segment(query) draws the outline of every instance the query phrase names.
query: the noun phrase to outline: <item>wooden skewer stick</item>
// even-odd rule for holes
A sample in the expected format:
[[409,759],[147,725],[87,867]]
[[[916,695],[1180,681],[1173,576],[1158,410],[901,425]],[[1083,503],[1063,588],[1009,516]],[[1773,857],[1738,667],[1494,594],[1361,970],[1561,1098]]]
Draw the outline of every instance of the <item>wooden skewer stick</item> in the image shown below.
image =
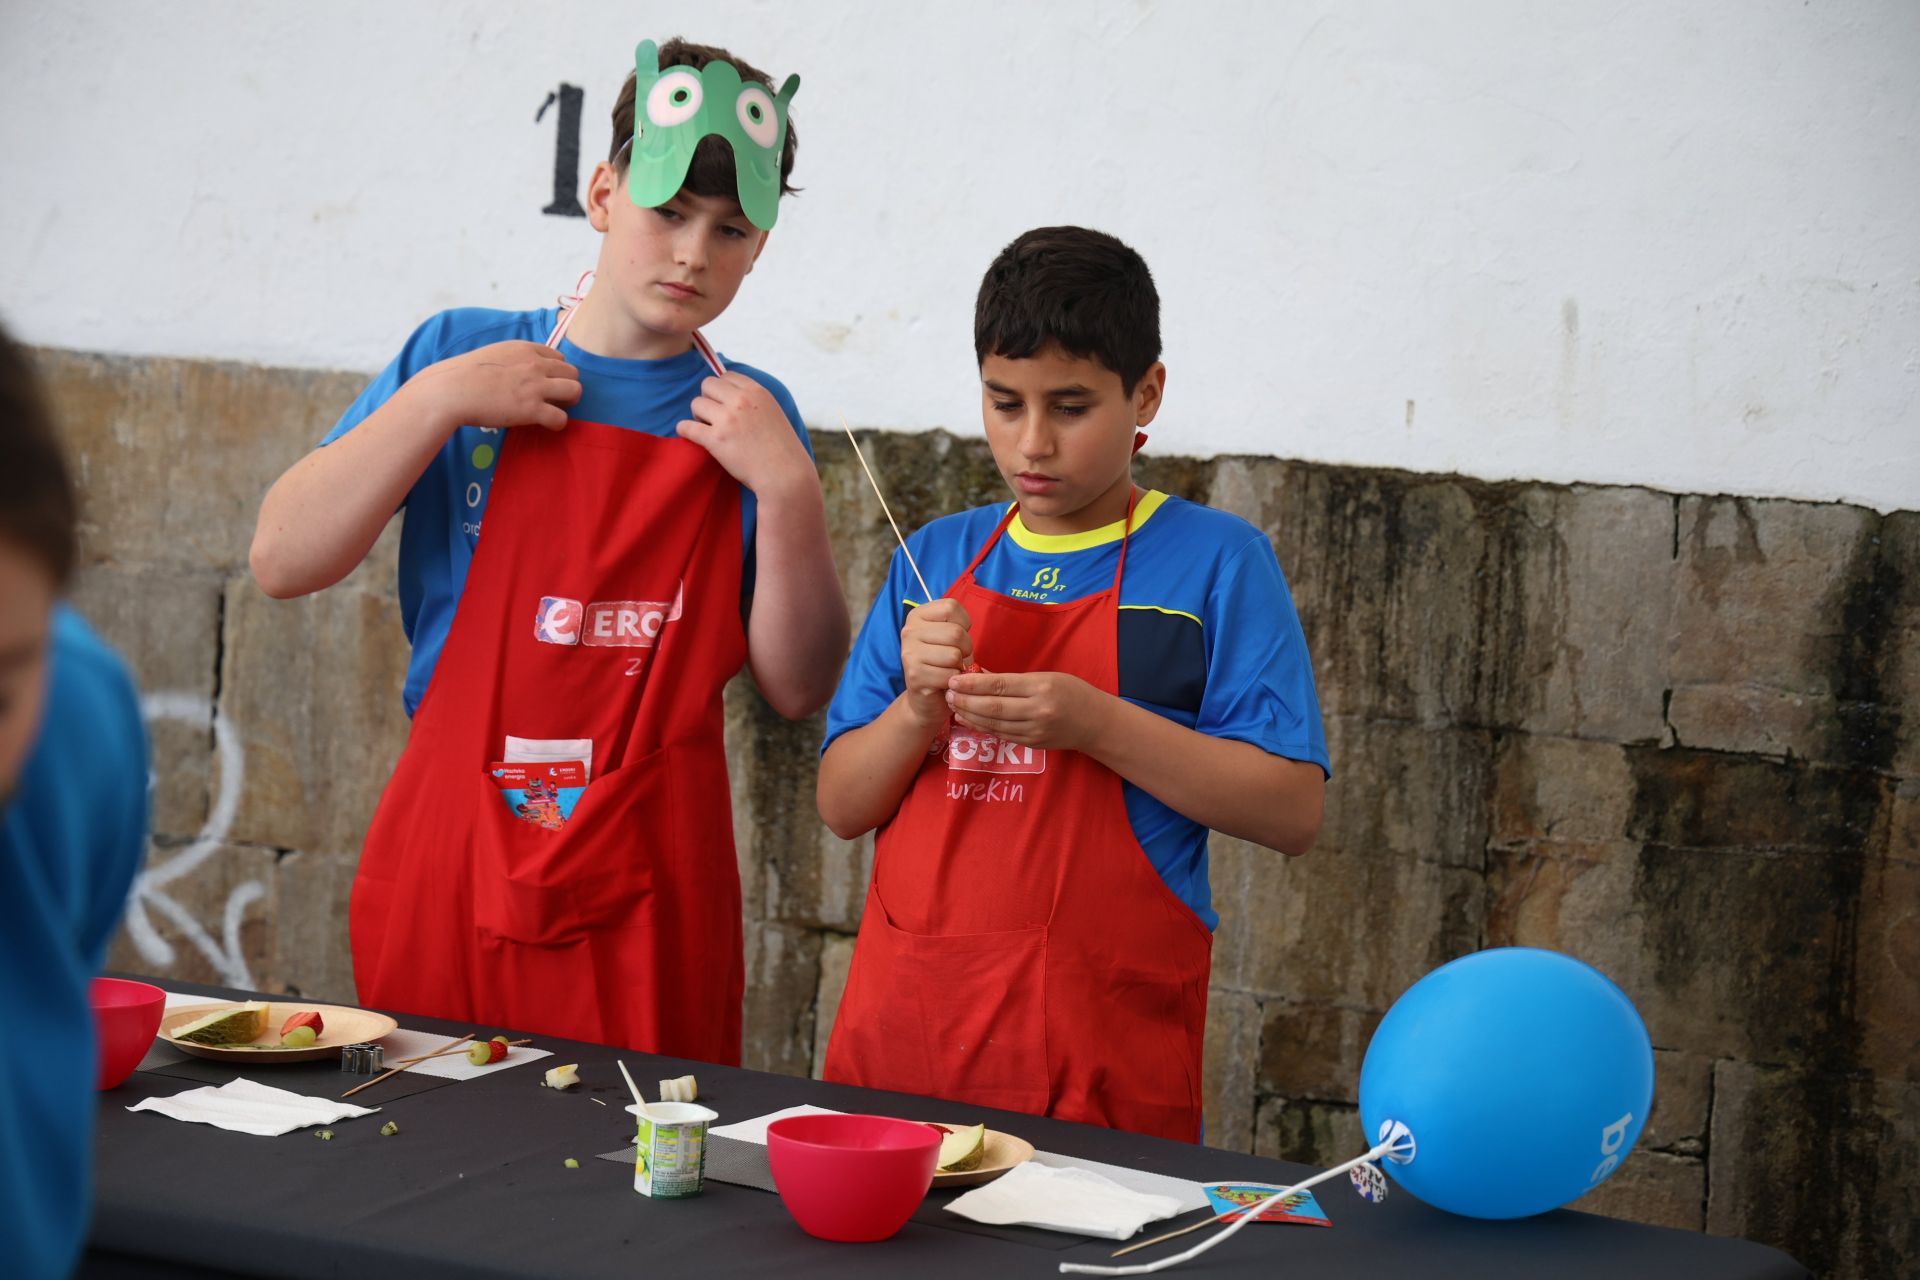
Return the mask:
[[342,1100],[398,1074],[418,1062],[442,1055],[473,1039],[476,1033],[470,1033],[451,1041],[430,1053],[403,1060],[374,1079],[354,1087],[341,1095]]
[[934,597],[910,551],[873,472],[868,464],[843,413],[842,424],[857,457],[896,535],[897,540],[925,595],[925,603],[931,603]]
[[1109,1255],[1116,1258],[1201,1229],[1219,1222],[1218,1216],[1210,1212],[1207,1216],[1199,1221],[1182,1228],[1142,1241],[1127,1246]]

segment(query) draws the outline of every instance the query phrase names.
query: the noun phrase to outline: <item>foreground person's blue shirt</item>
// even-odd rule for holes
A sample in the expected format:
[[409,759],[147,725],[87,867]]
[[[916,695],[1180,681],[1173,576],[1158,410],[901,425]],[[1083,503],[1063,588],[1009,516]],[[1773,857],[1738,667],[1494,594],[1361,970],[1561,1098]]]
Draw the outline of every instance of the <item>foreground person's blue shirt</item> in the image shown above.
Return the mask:
[[0,1023],[13,1042],[0,1056],[0,1238],[9,1276],[64,1277],[75,1263],[88,1218],[97,1049],[86,987],[98,970],[146,848],[148,750],[135,689],[122,663],[76,614],[61,606],[53,616],[47,696],[41,728],[11,798],[0,813]]

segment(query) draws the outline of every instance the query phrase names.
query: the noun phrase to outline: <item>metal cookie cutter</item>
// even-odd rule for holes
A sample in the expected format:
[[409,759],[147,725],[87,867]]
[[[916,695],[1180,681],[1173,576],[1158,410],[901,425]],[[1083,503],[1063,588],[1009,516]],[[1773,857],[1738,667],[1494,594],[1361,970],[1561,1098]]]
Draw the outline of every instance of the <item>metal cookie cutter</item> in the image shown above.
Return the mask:
[[341,1050],[341,1072],[368,1075],[378,1072],[383,1069],[384,1047],[377,1043],[362,1043],[344,1046]]

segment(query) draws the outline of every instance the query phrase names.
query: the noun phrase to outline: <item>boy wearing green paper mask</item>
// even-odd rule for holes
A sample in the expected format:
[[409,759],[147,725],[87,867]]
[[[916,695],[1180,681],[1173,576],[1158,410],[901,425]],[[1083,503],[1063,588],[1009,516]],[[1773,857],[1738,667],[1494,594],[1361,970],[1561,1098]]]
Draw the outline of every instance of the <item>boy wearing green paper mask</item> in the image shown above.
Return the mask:
[[[326,438],[276,482],[263,501],[250,560],[258,583],[274,597],[296,597],[338,582],[362,559],[395,509],[403,507],[399,596],[413,655],[403,696],[414,730],[366,839],[351,913],[356,978],[362,1000],[385,1007],[723,1062],[738,1061],[743,973],[739,901],[721,739],[720,685],[744,663],[773,708],[794,719],[824,706],[847,648],[849,621],[827,539],[822,496],[799,411],[776,378],[716,355],[697,331],[725,312],[766,245],[791,173],[796,141],[786,113],[799,79],[780,85],[721,48],[644,40],[614,110],[608,159],[595,167],[585,200],[589,222],[603,236],[593,285],[572,311],[458,309],[429,318]],[[520,822],[505,778],[530,784],[536,763],[566,820],[558,830]]]

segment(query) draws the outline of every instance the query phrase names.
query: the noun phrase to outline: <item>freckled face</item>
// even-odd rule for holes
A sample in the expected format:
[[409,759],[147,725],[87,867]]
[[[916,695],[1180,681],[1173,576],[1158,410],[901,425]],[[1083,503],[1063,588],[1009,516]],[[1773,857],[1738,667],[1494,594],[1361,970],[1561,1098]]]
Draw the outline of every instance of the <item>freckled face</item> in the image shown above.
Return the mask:
[[718,317],[732,301],[765,246],[767,235],[747,219],[736,200],[680,193],[661,206],[641,209],[628,198],[624,176],[603,162],[596,170],[589,191],[589,221],[606,235],[596,272],[596,288],[611,284],[613,295],[642,327],[661,333],[688,333]]

